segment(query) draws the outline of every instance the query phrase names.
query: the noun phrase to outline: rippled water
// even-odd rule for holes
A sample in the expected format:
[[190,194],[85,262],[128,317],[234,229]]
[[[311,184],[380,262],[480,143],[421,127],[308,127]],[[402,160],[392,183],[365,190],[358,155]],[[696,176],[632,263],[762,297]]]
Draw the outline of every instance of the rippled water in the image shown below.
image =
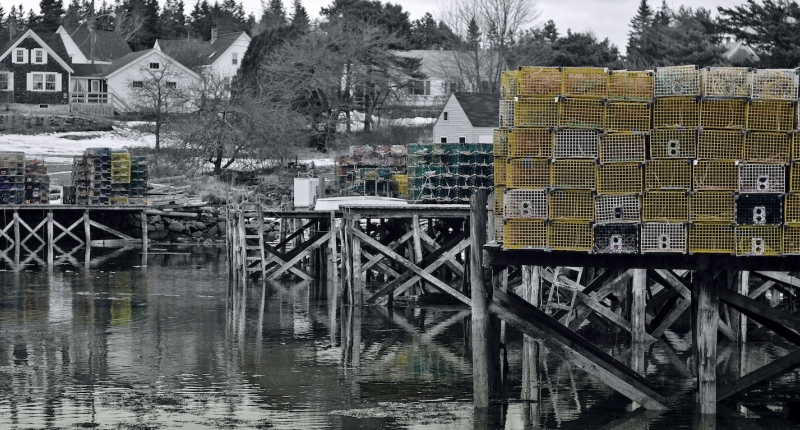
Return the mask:
[[[18,273],[3,265],[0,270],[0,428],[412,428],[451,429],[474,428],[659,429],[712,427],[692,417],[691,377],[687,366],[690,342],[688,333],[668,332],[668,343],[655,344],[647,355],[647,377],[673,402],[671,411],[660,414],[645,411],[579,369],[551,355],[509,329],[507,382],[504,393],[508,400],[473,420],[468,310],[461,308],[354,308],[338,306],[333,285],[256,283],[243,290],[229,286],[222,248],[171,248],[151,251],[145,268],[136,250],[114,254],[90,270],[62,265],[50,273],[31,266]],[[796,372],[721,405],[716,428],[782,429],[800,427],[800,379]],[[750,342],[743,351],[723,342],[720,347],[720,379],[751,371],[793,348],[777,341]],[[626,335],[604,339],[600,345],[622,360],[629,360]]]

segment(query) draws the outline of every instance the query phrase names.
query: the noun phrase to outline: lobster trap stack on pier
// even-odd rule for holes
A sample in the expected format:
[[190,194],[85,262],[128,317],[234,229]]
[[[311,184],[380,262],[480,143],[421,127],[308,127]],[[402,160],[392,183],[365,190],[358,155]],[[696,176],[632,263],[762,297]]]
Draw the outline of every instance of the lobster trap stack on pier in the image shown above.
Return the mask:
[[468,203],[473,191],[477,189],[491,189],[493,185],[493,148],[491,144],[458,143],[424,144],[408,144],[408,199],[418,203]]
[[89,148],[81,155],[73,158],[72,183],[76,193],[75,200],[78,205],[121,205],[130,204],[139,205],[146,204],[147,188],[147,162],[145,157],[131,156],[127,150],[112,150],[108,148]]
[[24,152],[0,152],[0,204],[49,204],[49,190],[50,180],[43,160],[26,159]]
[[496,239],[507,249],[531,249],[610,253],[708,253],[746,255],[774,255],[800,253],[800,193],[800,171],[796,165],[800,152],[795,141],[797,115],[798,75],[795,70],[753,70],[748,68],[676,66],[659,68],[651,72],[613,71],[597,68],[524,67],[502,74],[499,126],[494,135],[494,158]]

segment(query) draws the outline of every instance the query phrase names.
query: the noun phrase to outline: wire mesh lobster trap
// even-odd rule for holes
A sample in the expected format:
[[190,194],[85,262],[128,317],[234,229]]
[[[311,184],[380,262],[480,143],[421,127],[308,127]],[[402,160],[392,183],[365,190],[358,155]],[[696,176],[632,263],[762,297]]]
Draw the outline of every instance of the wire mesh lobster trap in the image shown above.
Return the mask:
[[616,163],[612,164],[602,164],[598,165],[597,174],[597,190],[599,194],[626,194],[641,193],[643,190],[643,173],[642,164],[638,163]]
[[599,145],[599,158],[601,163],[621,163],[642,162],[645,160],[646,136],[641,134],[621,133],[602,134]]
[[741,67],[707,67],[700,70],[700,87],[702,96],[715,97],[730,97],[747,98],[751,97],[752,92],[753,78],[749,68]]
[[613,223],[617,224],[624,223],[637,223],[641,221],[641,204],[640,195],[636,194],[628,195],[598,195],[595,199],[595,219],[597,224],[604,224]]
[[505,219],[547,219],[548,211],[547,193],[543,190],[515,189],[507,189],[504,194],[503,199],[504,204],[503,213]]
[[590,252],[593,246],[593,230],[591,222],[567,221],[552,221],[547,226],[547,248],[559,251],[581,251]]
[[495,129],[493,132],[493,153],[495,157],[507,157],[509,149],[509,129]]
[[689,253],[694,254],[708,253],[723,254],[735,254],[736,245],[735,228],[733,224],[722,223],[694,223],[689,226]]
[[640,247],[642,253],[655,253],[659,252],[668,253],[687,253],[687,229],[686,224],[676,223],[644,223],[641,227],[641,243]]
[[597,129],[602,129],[605,115],[605,104],[601,99],[561,98],[560,106],[561,112],[559,123],[559,127],[568,128]]
[[535,220],[512,219],[504,221],[503,234],[503,248],[508,249],[547,249],[547,226],[545,220]]
[[692,187],[692,164],[691,160],[681,159],[656,159],[647,161],[644,167],[645,175],[645,180],[644,187],[646,191],[665,190],[690,190]]
[[704,128],[727,129],[744,129],[746,125],[746,119],[747,101],[739,99],[702,98],[700,105],[700,126]]
[[619,70],[609,72],[608,92],[608,99],[614,101],[651,101],[654,93],[654,76],[652,72]]
[[689,218],[691,222],[714,223],[731,223],[735,221],[736,217],[736,200],[734,192],[706,191],[699,191],[691,194],[689,200]]
[[742,193],[782,193],[786,191],[786,166],[777,164],[741,164],[739,167],[739,184],[738,191]]
[[548,159],[519,158],[509,158],[507,161],[506,184],[508,188],[519,188],[542,189],[550,186],[550,174],[551,167]]
[[691,128],[699,127],[700,123],[700,105],[698,97],[671,97],[655,99],[653,105],[653,128],[674,128],[678,127]]
[[789,101],[796,100],[798,96],[798,71],[795,69],[756,69],[753,73],[753,85],[752,96],[754,99],[777,100],[784,100]]
[[557,98],[518,98],[514,107],[514,127],[556,128],[559,123],[559,102]]
[[592,190],[596,189],[596,180],[597,168],[595,162],[591,160],[569,159],[557,159],[552,162],[551,177],[551,185],[556,188],[565,189],[583,189]]
[[788,225],[784,228],[783,235],[783,246],[782,251],[783,255],[800,255],[800,225]]
[[794,133],[750,132],[745,136],[743,154],[742,159],[748,162],[763,163],[777,163],[784,164],[788,162],[790,158],[790,151],[794,137]]
[[783,221],[783,194],[739,194],[736,200],[736,222],[740,225],[764,225],[781,224]]
[[789,192],[785,199],[784,206],[784,222],[788,225],[796,225],[800,226],[800,193]]
[[495,157],[493,164],[493,179],[495,185],[505,185],[507,181],[507,164],[508,162],[506,157]]
[[697,159],[739,160],[742,158],[745,135],[741,130],[730,130],[700,129],[698,134],[697,155]]
[[593,159],[597,158],[600,135],[599,131],[593,130],[565,129],[559,129],[555,131],[553,155],[556,158],[589,158]]
[[790,169],[789,182],[789,192],[796,192],[800,191],[800,166],[798,166],[797,161],[791,161],[789,169]]
[[590,190],[558,189],[551,189],[548,196],[548,204],[549,206],[548,215],[550,219],[562,220],[585,221],[593,221],[595,218],[595,203],[594,192]]
[[720,160],[697,160],[692,168],[693,184],[693,189],[699,191],[706,190],[729,191],[736,191],[739,187],[739,170],[736,161]]
[[508,128],[514,126],[515,119],[514,108],[516,103],[512,100],[499,100],[499,113],[498,126],[502,128]]
[[639,253],[639,227],[635,224],[609,224],[605,225],[594,225],[594,242],[593,253],[613,253],[618,254],[635,253]]
[[651,127],[651,102],[643,102],[612,101],[607,102],[604,126],[605,131],[612,132],[629,131],[639,133],[648,133]]
[[499,243],[503,243],[503,237],[504,215],[503,211],[504,203],[503,199],[506,188],[503,186],[495,186],[492,194],[494,197],[493,214],[494,212],[493,223],[495,241]]
[[677,97],[696,96],[700,95],[699,73],[696,66],[692,65],[682,66],[660,67],[655,70],[654,97]]
[[522,97],[555,97],[561,95],[562,91],[563,74],[560,68],[552,67],[521,67],[518,72],[518,95]]
[[642,220],[646,222],[675,223],[687,222],[689,219],[689,193],[686,191],[653,191],[644,193],[642,197]]
[[568,97],[589,98],[594,98],[598,99],[607,97],[609,75],[607,69],[602,68],[584,67],[565,67],[563,70],[563,95]]
[[747,107],[746,128],[750,130],[780,132],[788,132],[793,129],[796,106],[796,102],[768,100],[751,100]]
[[783,242],[783,231],[782,226],[777,225],[761,226],[743,226],[741,225],[736,227],[736,256],[776,256],[782,254]]
[[546,128],[515,128],[508,134],[509,148],[509,156],[515,157],[551,158],[553,155],[553,148],[554,134],[552,129]]
[[667,158],[679,158],[688,159],[697,157],[697,129],[680,127],[678,128],[660,128],[651,130],[650,135],[650,157],[654,159]]
[[518,84],[519,70],[513,70],[511,71],[506,71],[502,72],[501,77],[501,98],[507,100],[511,100],[518,95]]

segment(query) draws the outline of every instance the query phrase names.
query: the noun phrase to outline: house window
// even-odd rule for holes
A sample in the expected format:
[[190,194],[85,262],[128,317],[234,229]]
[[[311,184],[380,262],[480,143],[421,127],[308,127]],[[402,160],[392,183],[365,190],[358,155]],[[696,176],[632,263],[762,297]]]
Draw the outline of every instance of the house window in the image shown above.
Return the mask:
[[408,93],[412,95],[430,95],[430,81],[419,81],[415,80],[409,82],[408,89]]
[[56,73],[32,73],[32,91],[56,91]]
[[12,74],[8,72],[1,72],[0,75],[0,91],[8,91],[12,89],[13,88],[11,85],[11,80]]
[[459,143],[466,143],[466,137],[464,136],[459,136]]
[[45,58],[45,53],[44,49],[33,49],[33,57],[32,62],[35,64],[44,64],[46,63]]
[[152,69],[158,69],[160,68],[160,64],[156,62],[151,62],[153,63],[149,63],[149,68]]
[[132,83],[132,87],[135,88],[143,88],[143,81],[133,81]]
[[173,89],[177,88],[177,83],[173,81],[167,81],[166,83],[166,87],[169,88]]
[[444,112],[443,115],[443,120],[446,121],[448,120],[448,112]]
[[460,90],[460,86],[458,82],[445,82],[443,83],[444,87],[444,90],[445,94],[449,94]]
[[91,92],[97,93],[100,92],[100,81],[98,80],[92,80],[91,83]]
[[447,143],[447,138],[446,136],[442,136],[441,138],[440,136],[440,143]]
[[238,65],[238,53],[234,52],[233,54],[232,52],[232,65]]
[[23,49],[16,49],[15,52],[15,63],[27,63],[27,50]]

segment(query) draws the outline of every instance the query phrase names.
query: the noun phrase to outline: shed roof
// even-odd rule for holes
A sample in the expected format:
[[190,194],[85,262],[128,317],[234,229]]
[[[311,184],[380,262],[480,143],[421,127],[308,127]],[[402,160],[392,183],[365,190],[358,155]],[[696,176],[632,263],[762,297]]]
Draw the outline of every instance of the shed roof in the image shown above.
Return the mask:
[[499,94],[469,93],[461,92],[452,93],[464,111],[473,127],[499,127],[499,102],[500,98]]
[[[132,52],[131,48],[119,34],[113,31],[109,31],[100,29],[95,29],[94,58],[97,61],[106,61],[111,62],[123,57]],[[81,24],[80,26],[63,26],[63,28],[87,59],[91,62],[92,49],[91,36],[91,32],[85,25]]]

